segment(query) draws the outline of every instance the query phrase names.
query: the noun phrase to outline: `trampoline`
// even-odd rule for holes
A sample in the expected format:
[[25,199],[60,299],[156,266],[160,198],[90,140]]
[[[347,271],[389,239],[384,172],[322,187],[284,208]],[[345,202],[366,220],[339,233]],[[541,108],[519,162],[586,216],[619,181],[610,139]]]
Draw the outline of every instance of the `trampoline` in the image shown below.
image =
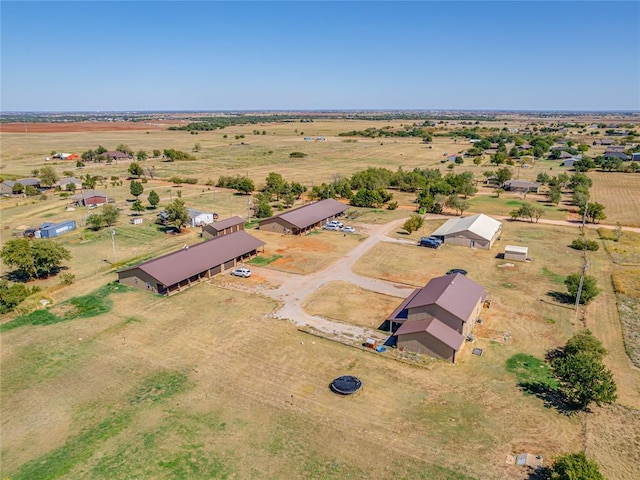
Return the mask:
[[361,380],[354,376],[347,375],[345,376],[341,376],[333,380],[333,381],[330,385],[330,389],[335,393],[343,395],[349,395],[354,393],[360,390],[362,386]]

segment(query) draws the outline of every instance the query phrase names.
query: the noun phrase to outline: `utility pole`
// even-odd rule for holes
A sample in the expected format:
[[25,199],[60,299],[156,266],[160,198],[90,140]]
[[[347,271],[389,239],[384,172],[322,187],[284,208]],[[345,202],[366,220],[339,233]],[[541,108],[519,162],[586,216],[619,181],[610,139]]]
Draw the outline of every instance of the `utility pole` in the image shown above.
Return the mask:
[[250,220],[251,218],[251,205],[250,196],[247,200],[247,205],[248,211],[247,220]]
[[115,233],[116,233],[114,229],[111,230],[112,243],[114,259],[114,263],[117,263],[116,249],[115,242]]
[[586,258],[585,258],[582,270],[582,274],[579,283],[575,304],[575,308],[574,321],[578,320],[577,319],[578,310],[583,286],[584,280],[588,266],[588,262]]

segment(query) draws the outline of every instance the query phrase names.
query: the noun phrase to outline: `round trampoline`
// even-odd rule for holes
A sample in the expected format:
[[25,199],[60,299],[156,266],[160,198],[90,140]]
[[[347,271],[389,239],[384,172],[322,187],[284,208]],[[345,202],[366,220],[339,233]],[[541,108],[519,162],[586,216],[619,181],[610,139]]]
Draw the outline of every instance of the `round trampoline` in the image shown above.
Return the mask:
[[343,395],[349,395],[359,391],[362,386],[361,380],[354,376],[347,375],[345,376],[341,376],[333,380],[333,381],[330,385],[330,389],[335,393]]

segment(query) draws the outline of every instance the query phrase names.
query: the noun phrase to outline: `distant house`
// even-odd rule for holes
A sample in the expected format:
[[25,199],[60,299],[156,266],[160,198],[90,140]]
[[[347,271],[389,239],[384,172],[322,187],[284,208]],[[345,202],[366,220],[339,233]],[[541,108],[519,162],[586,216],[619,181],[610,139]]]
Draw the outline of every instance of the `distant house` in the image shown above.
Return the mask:
[[105,151],[105,156],[109,159],[111,159],[117,162],[119,160],[125,160],[132,159],[133,157],[127,153],[120,151],[107,151],[106,153]]
[[461,274],[457,273],[434,278],[423,287],[417,289],[402,302],[387,319],[390,331],[395,331],[398,349],[429,355],[455,363],[458,354],[472,330],[473,326],[479,315],[487,295],[483,287]]
[[606,151],[609,152],[624,152],[626,149],[627,148],[623,145],[612,145],[608,147]]
[[239,262],[258,254],[258,249],[265,245],[262,241],[250,235],[243,230],[230,234],[217,237],[192,246],[186,246],[179,250],[134,266],[118,271],[118,279],[120,283],[163,295],[169,295],[207,279],[224,271],[234,268]]
[[528,256],[528,247],[524,246],[518,246],[508,245],[505,246],[504,259],[507,260],[522,261],[526,261]]
[[563,161],[560,165],[560,166],[569,167],[573,167],[575,162],[579,160],[574,157],[573,157]]
[[464,158],[460,155],[456,154],[452,155],[448,155],[446,158],[446,161],[451,162],[455,162],[459,159],[460,159]]
[[259,222],[259,229],[269,231],[280,233],[291,233],[295,235],[301,234],[314,228],[320,227],[326,222],[340,216],[348,209],[347,205],[341,203],[334,199],[327,199],[309,204],[269,218],[264,219]]
[[559,157],[561,159],[565,159],[572,158],[573,155],[565,151],[561,151]]
[[226,219],[207,224],[202,226],[202,238],[213,238],[233,233],[244,229],[244,219],[238,216],[234,216]]
[[40,190],[41,188],[40,180],[37,178],[30,177],[26,178],[18,179],[14,181],[8,180],[3,182],[0,186],[0,194],[4,196],[11,195],[13,194],[13,189],[15,184],[20,183],[24,187],[30,186]]
[[612,152],[609,151],[604,153],[604,158],[608,160],[611,159],[617,158],[623,160],[623,161],[627,161],[631,159],[631,157],[622,152],[620,152],[616,151]]
[[524,192],[528,192],[537,193],[540,186],[540,183],[533,182],[526,180],[508,180],[503,183],[503,188],[508,191]]
[[187,208],[189,214],[190,220],[190,226],[193,227],[202,226],[214,222],[214,220],[218,218],[218,214],[211,212],[204,212],[196,210],[191,208]]
[[525,144],[518,146],[518,150],[522,151],[529,150],[535,148],[531,145],[529,144]]
[[13,194],[13,185],[16,183],[12,181],[5,181],[1,183],[0,184],[0,195],[5,196],[9,196]]
[[445,244],[459,245],[474,248],[490,249],[498,238],[502,229],[502,223],[484,214],[471,215],[472,216],[449,220],[432,233],[432,236],[438,237],[443,240]]
[[632,153],[631,158],[632,161],[640,161],[640,153]]
[[613,145],[616,143],[615,140],[609,139],[598,139],[600,140],[595,140],[593,143],[594,146],[601,145],[605,145],[605,146],[609,145]]
[[83,206],[96,206],[104,204],[108,202],[107,194],[101,191],[93,190],[87,190],[79,194],[74,195],[71,197],[74,201],[76,205]]
[[63,177],[65,178],[61,178],[58,182],[58,186],[63,190],[67,189],[69,184],[74,184],[76,190],[77,188],[78,190],[82,188],[82,180],[78,178],[74,177]]

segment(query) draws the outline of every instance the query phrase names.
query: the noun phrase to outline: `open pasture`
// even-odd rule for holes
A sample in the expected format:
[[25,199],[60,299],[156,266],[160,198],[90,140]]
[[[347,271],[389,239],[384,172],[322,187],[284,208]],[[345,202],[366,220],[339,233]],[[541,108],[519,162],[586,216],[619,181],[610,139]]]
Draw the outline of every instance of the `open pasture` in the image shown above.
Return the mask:
[[618,172],[590,172],[589,176],[593,181],[593,185],[590,190],[591,194],[590,201],[602,203],[606,208],[604,213],[608,216],[602,223],[613,224],[619,222],[624,225],[640,227],[640,173],[631,174]]

